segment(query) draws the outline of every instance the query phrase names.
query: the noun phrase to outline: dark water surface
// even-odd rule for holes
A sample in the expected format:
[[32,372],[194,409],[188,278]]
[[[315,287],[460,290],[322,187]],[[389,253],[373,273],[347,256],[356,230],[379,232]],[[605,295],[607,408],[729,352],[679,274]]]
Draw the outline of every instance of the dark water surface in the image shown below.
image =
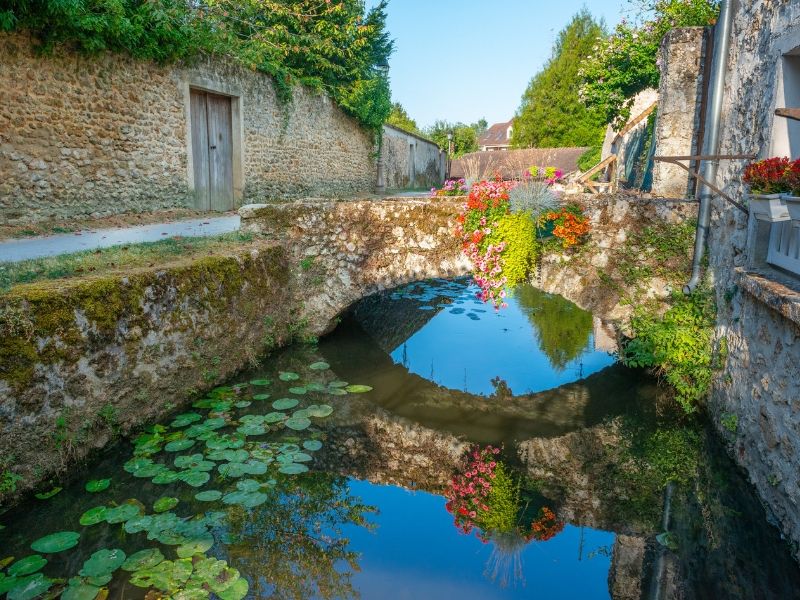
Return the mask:
[[[296,346],[275,354],[260,369],[242,375],[136,440],[120,444],[52,499],[36,499],[0,516],[0,594],[13,599],[43,597],[94,598],[102,588],[110,598],[356,598],[375,599],[650,598],[659,586],[680,598],[800,598],[800,570],[743,478],[703,427],[677,419],[668,396],[649,377],[614,363],[613,338],[599,321],[562,298],[522,286],[500,314],[475,301],[465,281],[419,283],[362,301],[319,346]],[[74,546],[55,552],[38,551],[48,562],[17,562],[34,553],[31,543],[56,532],[73,532]],[[459,511],[466,501],[453,487],[484,477],[488,491],[474,517]],[[669,480],[675,488],[667,536],[662,525],[663,492]],[[83,489],[88,480],[111,479],[107,488],[92,494]],[[129,556],[145,549],[153,552],[134,565]],[[467,466],[476,453],[483,473]]]

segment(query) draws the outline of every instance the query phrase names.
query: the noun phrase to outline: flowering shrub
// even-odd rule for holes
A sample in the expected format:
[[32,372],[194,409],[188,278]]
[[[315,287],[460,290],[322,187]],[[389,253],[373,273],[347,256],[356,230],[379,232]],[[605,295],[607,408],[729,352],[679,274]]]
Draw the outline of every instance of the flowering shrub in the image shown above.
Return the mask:
[[545,220],[553,223],[553,235],[561,241],[563,248],[569,248],[580,243],[582,237],[589,233],[590,227],[588,221],[582,214],[579,208],[575,206],[570,206],[564,208],[557,212],[550,212],[545,215]]
[[528,539],[533,539],[540,542],[550,540],[563,530],[565,525],[563,521],[559,520],[551,509],[545,506],[540,508],[538,516],[531,524],[531,532]]
[[800,159],[792,162],[784,173],[783,181],[787,192],[794,196],[800,196]]
[[439,189],[435,188],[431,188],[431,196],[434,197],[463,196],[467,195],[469,191],[466,186],[465,179],[461,178],[462,179],[450,179],[446,181],[443,187]]
[[790,178],[787,173],[792,169],[793,164],[787,157],[775,157],[752,163],[745,168],[743,179],[744,183],[748,185],[754,194],[774,194],[788,192],[790,188]]
[[563,171],[552,166],[546,167],[531,166],[526,174],[526,177],[539,178],[543,179],[550,185],[560,181],[563,177]]
[[480,527],[480,524],[489,513],[490,507],[486,502],[492,488],[492,481],[497,478],[496,470],[498,466],[497,456],[500,452],[499,448],[489,445],[482,449],[477,446],[473,447],[469,453],[468,458],[461,472],[455,475],[451,481],[451,486],[447,493],[448,502],[446,508],[454,517],[456,527],[466,534],[470,534],[475,527]]

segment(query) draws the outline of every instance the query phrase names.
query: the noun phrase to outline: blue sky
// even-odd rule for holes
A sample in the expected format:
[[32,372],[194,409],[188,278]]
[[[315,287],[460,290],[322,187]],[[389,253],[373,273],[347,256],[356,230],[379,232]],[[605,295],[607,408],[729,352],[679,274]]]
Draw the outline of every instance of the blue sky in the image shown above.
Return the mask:
[[[508,120],[514,115],[527,84],[548,58],[556,35],[584,5],[596,16],[604,18],[609,27],[617,24],[629,7],[625,0],[450,0],[390,0],[388,26],[396,45],[395,53],[390,61],[393,99],[400,102],[422,128],[441,118],[451,121],[473,122],[484,116],[490,123]],[[367,0],[367,7],[373,6],[377,0]]]

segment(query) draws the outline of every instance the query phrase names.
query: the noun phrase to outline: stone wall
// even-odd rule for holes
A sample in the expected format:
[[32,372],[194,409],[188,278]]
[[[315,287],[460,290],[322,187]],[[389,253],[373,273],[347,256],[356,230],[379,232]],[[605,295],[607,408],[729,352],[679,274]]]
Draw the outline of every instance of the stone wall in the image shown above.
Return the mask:
[[131,271],[17,286],[0,297],[0,475],[7,469],[22,477],[17,492],[23,494],[109,442],[116,432],[124,434],[159,418],[185,402],[197,391],[215,386],[271,348],[289,342],[293,335],[320,335],[335,326],[337,316],[354,301],[377,290],[431,277],[448,277],[466,274],[468,265],[452,232],[459,201],[397,200],[329,203],[315,201],[255,207],[242,211],[245,230],[263,232],[265,236],[213,257],[180,260]]
[[[755,247],[748,249],[748,228],[755,234],[756,222],[721,198],[713,198],[709,246],[711,272],[717,288],[718,335],[729,347],[727,364],[716,381],[709,405],[721,434],[728,439],[734,459],[746,469],[757,490],[797,552],[800,541],[800,465],[800,340],[798,280],[765,267],[755,274],[749,265],[763,262],[763,256],[752,256]],[[783,105],[782,82],[785,54],[800,46],[800,6],[795,2],[754,1],[737,3],[725,90],[720,152],[724,154],[756,154],[763,157],[791,152],[796,159],[800,148],[779,147],[780,136],[788,125],[774,114],[774,109]],[[739,200],[743,197],[742,172],[745,161],[721,161],[717,184]]]
[[[601,159],[604,160],[612,154],[617,154],[617,175],[619,182],[625,187],[630,188],[642,183],[643,175],[640,171],[643,161],[643,154],[648,151],[647,143],[649,139],[649,114],[629,129],[615,130],[612,125],[608,125],[602,148]],[[649,88],[638,93],[634,98],[630,113],[632,121],[636,119],[650,108],[653,104],[658,102],[659,98],[658,90]]]
[[61,50],[46,56],[37,55],[30,39],[21,34],[1,34],[0,39],[0,89],[4,90],[0,111],[0,224],[149,211],[193,204],[193,180],[188,122],[190,86],[233,96],[234,196],[237,203],[312,196],[341,197],[372,191],[375,179],[372,137],[325,96],[303,88],[295,88],[291,105],[280,105],[269,77],[218,59],[201,59],[190,64],[160,65],[112,53],[89,57]]
[[420,136],[405,131],[387,124],[383,130],[383,147],[382,147],[386,188],[390,190],[396,190],[420,188],[428,189],[441,186],[444,180],[446,164],[445,155],[434,142]]
[[[664,38],[660,51],[661,71],[658,114],[655,132],[656,156],[687,156],[695,154],[698,128],[700,124],[703,86],[703,69],[705,58],[706,28],[695,27],[671,30]],[[665,197],[682,198],[693,193],[694,183],[684,169],[670,163],[654,162],[652,194]]]

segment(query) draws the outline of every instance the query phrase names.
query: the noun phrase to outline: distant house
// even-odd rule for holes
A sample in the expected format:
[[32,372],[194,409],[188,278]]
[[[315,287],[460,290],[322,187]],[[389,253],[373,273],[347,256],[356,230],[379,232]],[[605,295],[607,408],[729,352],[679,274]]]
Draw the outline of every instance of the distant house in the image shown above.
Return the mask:
[[513,120],[501,123],[497,123],[488,128],[480,137],[478,141],[478,145],[481,151],[490,151],[507,150],[510,148],[513,129]]
[[465,178],[473,181],[498,176],[506,180],[521,178],[530,167],[535,166],[542,168],[554,167],[566,175],[579,170],[577,165],[579,158],[589,149],[584,147],[572,147],[568,148],[539,148],[507,150],[503,152],[484,151],[467,154],[453,161],[450,176],[454,178]]

